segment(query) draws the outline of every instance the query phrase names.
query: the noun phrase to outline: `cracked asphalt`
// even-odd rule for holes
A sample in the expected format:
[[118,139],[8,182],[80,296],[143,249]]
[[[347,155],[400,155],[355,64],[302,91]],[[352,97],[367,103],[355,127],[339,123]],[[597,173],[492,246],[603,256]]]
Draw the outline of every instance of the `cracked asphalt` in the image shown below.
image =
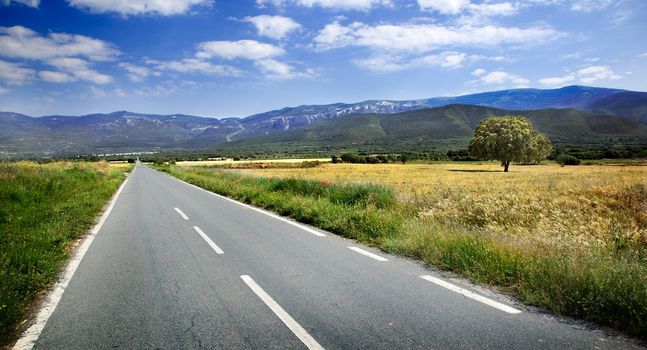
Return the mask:
[[[494,292],[468,285],[459,280],[448,281],[501,303],[520,309],[522,313],[510,314],[420,278],[422,274],[442,277],[418,264],[368,248],[330,234],[321,237],[267,215],[205,192],[139,164],[129,178],[111,213],[90,247],[35,345],[39,349],[303,349],[307,346],[240,278],[247,274],[325,349],[601,349],[640,348],[632,341],[533,312]],[[225,253],[219,256],[192,227],[197,225]],[[381,262],[351,250],[350,245],[389,259]],[[179,208],[189,219],[182,219],[173,208]]]

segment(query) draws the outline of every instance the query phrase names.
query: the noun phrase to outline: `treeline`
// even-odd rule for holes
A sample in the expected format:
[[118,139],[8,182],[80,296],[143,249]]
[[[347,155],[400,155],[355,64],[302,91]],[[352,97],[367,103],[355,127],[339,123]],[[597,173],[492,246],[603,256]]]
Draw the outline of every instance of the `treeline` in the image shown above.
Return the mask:
[[647,158],[647,146],[556,146],[547,159],[553,160],[557,159],[558,156],[563,154],[572,156],[578,159],[583,160],[616,159],[641,158]]
[[386,154],[344,153],[340,155],[332,155],[331,158],[332,163],[343,163],[366,164],[406,163],[407,162],[417,160],[446,160],[445,156],[441,154],[423,152],[419,153],[411,152],[410,153],[392,154]]

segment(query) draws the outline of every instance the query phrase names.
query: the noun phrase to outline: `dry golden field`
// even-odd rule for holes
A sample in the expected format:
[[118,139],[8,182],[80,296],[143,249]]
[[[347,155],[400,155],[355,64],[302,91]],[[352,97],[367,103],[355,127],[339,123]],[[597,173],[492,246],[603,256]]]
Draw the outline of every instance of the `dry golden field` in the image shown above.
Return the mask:
[[243,174],[273,177],[290,177],[317,180],[336,183],[371,183],[385,185],[394,189],[401,200],[415,209],[420,220],[432,222],[459,223],[484,229],[488,234],[523,241],[529,240],[539,243],[549,243],[587,245],[597,245],[620,239],[647,245],[647,166],[620,166],[600,165],[561,167],[555,164],[532,166],[511,166],[511,173],[502,173],[500,165],[493,163],[467,163],[453,162],[433,164],[326,164],[313,168],[282,169],[278,168],[235,170]]
[[307,161],[312,162],[329,162],[332,160],[329,158],[303,159],[302,158],[288,159],[279,159],[257,160],[245,160],[235,161],[231,158],[227,158],[226,160],[216,160],[194,161],[180,161],[175,164],[181,166],[211,166],[228,165],[237,164],[260,163],[302,163]]

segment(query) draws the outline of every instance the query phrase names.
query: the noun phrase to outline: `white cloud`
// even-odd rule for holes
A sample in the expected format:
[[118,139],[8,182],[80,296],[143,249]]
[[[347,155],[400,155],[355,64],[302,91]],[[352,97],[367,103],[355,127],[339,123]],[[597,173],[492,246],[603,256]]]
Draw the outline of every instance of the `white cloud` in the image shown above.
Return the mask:
[[125,91],[124,92],[121,88],[117,88],[113,90],[114,95],[120,97],[125,97],[127,95]]
[[545,78],[538,80],[538,83],[544,86],[549,87],[561,87],[566,85],[572,82],[576,79],[574,75],[570,74],[563,76]]
[[72,76],[62,72],[52,71],[40,71],[38,74],[40,78],[44,80],[50,82],[59,83],[63,83],[70,82],[78,80]]
[[148,67],[139,66],[124,62],[118,64],[118,66],[125,70],[129,73],[128,76],[129,80],[136,82],[141,82],[152,73]]
[[106,84],[112,82],[112,77],[108,75],[100,73],[90,68],[89,67],[89,63],[83,59],[71,57],[63,57],[59,58],[55,58],[47,60],[46,63],[72,76],[77,79],[89,81],[98,84]]
[[278,61],[274,59],[264,59],[255,62],[255,64],[264,74],[268,79],[282,80],[298,78],[308,78],[313,77],[316,75],[313,69],[308,69],[302,72],[295,71],[293,67],[285,63]]
[[437,54],[427,55],[419,57],[410,58],[407,56],[403,56],[384,54],[380,54],[364,59],[357,59],[353,61],[359,67],[377,72],[392,72],[415,68],[426,67],[438,67],[450,70],[460,68],[465,61],[471,57],[464,53],[448,51]]
[[198,46],[199,51],[196,53],[196,57],[203,59],[208,59],[217,57],[228,60],[239,59],[256,60],[269,58],[285,54],[283,49],[273,45],[252,40],[240,40],[238,41],[211,41],[200,43]]
[[81,35],[74,35],[63,33],[51,33],[46,36],[42,36],[28,28],[21,26],[14,26],[12,27],[0,27],[0,56],[25,59],[40,60],[57,57],[78,56],[82,56],[94,61],[105,61],[110,60],[117,56],[119,52],[113,45],[107,42]]
[[644,57],[647,57],[647,52],[639,54],[635,57],[641,58]]
[[173,71],[181,73],[201,73],[210,75],[227,76],[234,76],[242,74],[237,68],[227,65],[216,65],[204,60],[192,58],[186,58],[181,60],[171,61],[145,60],[147,64],[153,65],[156,69],[166,71]]
[[102,97],[106,96],[106,94],[105,90],[102,89],[91,85],[89,88],[90,96],[93,97]]
[[147,86],[134,90],[133,93],[140,96],[161,96],[172,95],[180,91],[183,89],[195,87],[197,85],[195,82],[188,80],[171,80],[152,86]]
[[275,39],[281,39],[288,35],[292,31],[298,29],[301,25],[288,17],[281,16],[259,15],[261,16],[250,17],[246,17],[242,20],[251,23],[256,27],[259,35],[269,37]]
[[590,66],[589,67],[583,68],[571,73],[561,76],[551,77],[538,80],[538,83],[544,86],[551,87],[559,87],[576,81],[577,80],[584,84],[591,84],[600,80],[615,80],[620,79],[623,77],[613,72],[609,66]]
[[421,10],[426,11],[434,11],[446,15],[457,15],[461,13],[466,12],[474,16],[506,16],[514,14],[518,12],[518,5],[509,2],[493,3],[486,2],[477,4],[472,3],[468,0],[417,0],[418,4]]
[[312,7],[316,6],[331,9],[354,10],[368,10],[374,7],[381,6],[388,6],[392,4],[391,0],[256,0],[257,4],[262,7],[266,4],[270,4],[279,7],[289,4],[297,5],[305,7]]
[[21,4],[24,5],[35,8],[38,8],[40,4],[40,0],[1,0],[0,3],[1,4],[5,6],[9,6],[13,3]]
[[615,80],[623,78],[616,74],[607,66],[590,66],[577,71],[577,75],[580,81],[585,84],[591,84],[597,81],[602,80]]
[[481,83],[491,85],[498,85],[511,84],[517,86],[526,86],[529,82],[529,80],[517,75],[500,70],[487,73],[485,71],[481,72],[479,80]]
[[315,47],[321,50],[347,46],[360,46],[383,50],[395,50],[403,52],[423,52],[445,47],[496,47],[502,45],[520,45],[539,44],[559,37],[560,33],[551,28],[545,27],[533,27],[525,29],[514,27],[499,27],[491,25],[483,26],[466,26],[454,27],[431,24],[404,24],[400,25],[384,24],[372,26],[357,22],[345,26],[336,21],[325,26],[314,39]]
[[0,86],[0,95],[10,92],[11,90]]
[[470,0],[418,0],[419,7],[423,10],[428,10],[437,11],[443,14],[457,14],[459,13],[470,4]]
[[470,73],[475,76],[479,77],[483,75],[487,72],[485,69],[479,68],[475,70]]
[[571,3],[571,9],[575,11],[588,12],[605,9],[609,6],[614,3],[614,0],[573,0]]
[[184,14],[190,11],[193,6],[210,6],[214,0],[68,0],[69,5],[74,7],[94,13],[98,13],[115,12],[125,16],[130,15],[154,14],[167,16],[174,15]]
[[[104,41],[85,36],[62,33],[50,33],[46,36],[42,36],[28,28],[19,26],[0,27],[0,56],[29,60],[40,61],[61,71],[44,71],[38,74],[44,81],[61,83],[79,80],[86,80],[98,84],[105,84],[112,82],[112,77],[98,72],[90,68],[90,61],[108,61],[113,59],[121,53],[111,44]],[[31,78],[20,81],[32,80],[35,74],[33,69],[19,67],[14,74],[22,74]],[[16,78],[12,81],[16,83]]]
[[474,15],[483,16],[508,16],[516,14],[518,11],[518,5],[507,2],[503,2],[501,3],[492,3],[470,4],[469,9]]
[[32,80],[34,77],[35,72],[33,69],[25,68],[22,64],[0,60],[0,79],[7,84],[12,85],[21,85],[26,82]]

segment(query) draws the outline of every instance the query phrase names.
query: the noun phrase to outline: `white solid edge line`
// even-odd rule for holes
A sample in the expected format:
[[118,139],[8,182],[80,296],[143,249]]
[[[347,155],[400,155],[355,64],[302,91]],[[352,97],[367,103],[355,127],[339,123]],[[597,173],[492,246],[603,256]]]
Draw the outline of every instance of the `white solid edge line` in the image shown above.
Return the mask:
[[[24,331],[20,338],[13,347],[14,350],[28,350],[32,349],[50,317],[56,308],[63,294],[75,272],[94,239],[111,212],[121,192],[129,179],[125,179],[113,197],[109,205],[89,234],[83,241],[77,250],[75,254],[70,260],[60,280],[56,283],[44,302],[43,302],[34,322],[28,329]],[[134,168],[131,176],[135,172]]]
[[522,312],[522,311],[509,306],[498,302],[475,293],[465,289],[457,286],[438,278],[428,275],[422,275],[421,278],[440,286],[455,292],[463,295],[467,297],[510,314],[518,314]]
[[241,278],[248,286],[271,310],[303,343],[308,349],[315,350],[323,350],[324,348],[299,324],[268,294],[248,275],[240,275]]
[[218,194],[207,190],[195,185],[174,177],[167,174],[168,176],[185,184],[193,187],[200,190],[208,193],[217,197],[231,202],[244,207],[258,212],[299,228],[316,236],[322,237],[326,237],[327,235],[323,233],[301,224],[290,220],[275,214],[267,211],[238,201]]
[[350,246],[352,247],[347,247],[350,249],[358,253],[379,261],[388,261],[388,259],[362,249],[358,247]]
[[189,220],[189,219],[179,208],[175,207],[174,206],[174,210],[185,220]]
[[198,226],[193,226],[194,229],[207,243],[217,254],[224,254],[224,251],[209,238]]

